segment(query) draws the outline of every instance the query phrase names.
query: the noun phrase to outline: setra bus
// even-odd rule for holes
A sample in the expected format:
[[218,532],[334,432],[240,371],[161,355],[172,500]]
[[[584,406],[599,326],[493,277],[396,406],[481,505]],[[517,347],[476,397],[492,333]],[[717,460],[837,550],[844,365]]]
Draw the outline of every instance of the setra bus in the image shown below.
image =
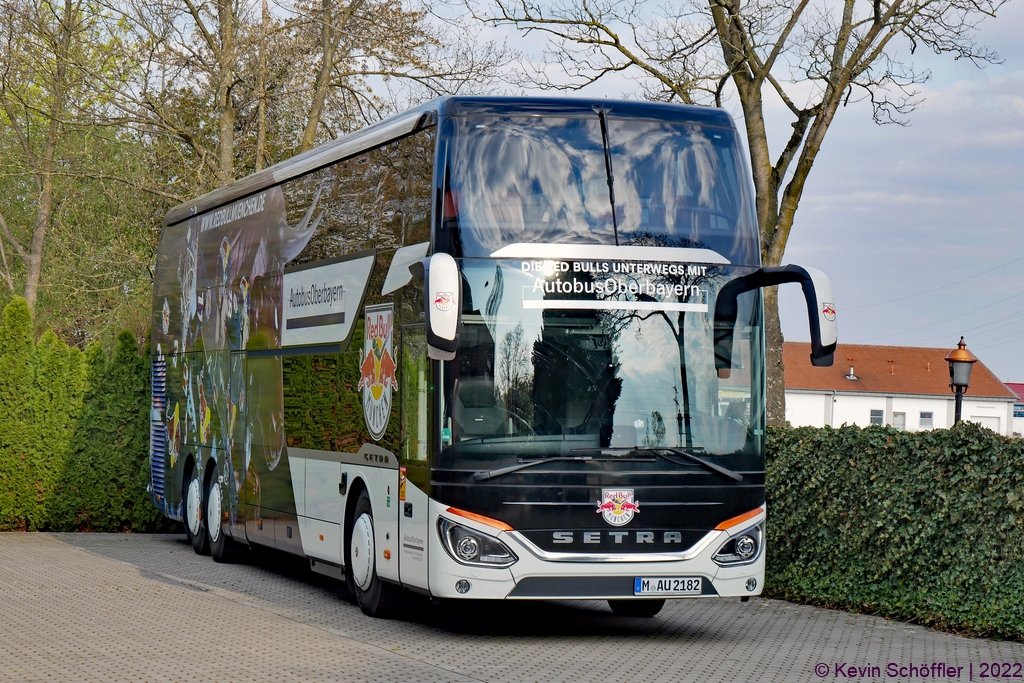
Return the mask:
[[165,220],[157,256],[152,332],[151,497],[162,513],[183,523],[194,550],[223,561],[242,545],[269,547],[308,558],[312,570],[347,582],[363,611],[372,616],[392,609],[402,588],[439,598],[608,600],[614,612],[640,616],[657,614],[667,598],[759,595],[765,559],[765,373],[762,286],[799,281],[807,298],[814,365],[830,365],[837,338],[831,285],[820,271],[792,266],[762,269],[750,175],[734,123],[721,109],[640,102],[539,98],[445,97],[351,134],[171,209]]

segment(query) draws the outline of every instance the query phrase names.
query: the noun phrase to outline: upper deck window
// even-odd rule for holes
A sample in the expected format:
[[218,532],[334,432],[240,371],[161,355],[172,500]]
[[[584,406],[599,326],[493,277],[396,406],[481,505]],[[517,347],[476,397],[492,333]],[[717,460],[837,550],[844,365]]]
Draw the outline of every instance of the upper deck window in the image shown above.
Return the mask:
[[[449,140],[444,202],[437,247],[456,256],[486,257],[506,245],[523,242],[694,247],[713,249],[734,263],[757,264],[759,251],[756,225],[735,131],[694,124],[607,117],[607,164],[600,120],[596,114],[590,117],[514,116],[455,117],[447,122],[443,135]],[[611,166],[615,211],[614,220],[607,167]]]

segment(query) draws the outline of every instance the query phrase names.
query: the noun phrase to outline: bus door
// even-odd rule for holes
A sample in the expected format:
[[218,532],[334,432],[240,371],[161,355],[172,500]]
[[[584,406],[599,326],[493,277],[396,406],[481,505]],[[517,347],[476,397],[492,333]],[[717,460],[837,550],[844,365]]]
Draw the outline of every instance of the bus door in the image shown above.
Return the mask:
[[401,465],[398,492],[400,511],[399,522],[401,583],[406,586],[427,589],[428,487],[427,457],[429,448],[429,364],[426,353],[425,327],[422,323],[402,326],[402,340],[398,378],[401,397],[402,441],[400,449]]

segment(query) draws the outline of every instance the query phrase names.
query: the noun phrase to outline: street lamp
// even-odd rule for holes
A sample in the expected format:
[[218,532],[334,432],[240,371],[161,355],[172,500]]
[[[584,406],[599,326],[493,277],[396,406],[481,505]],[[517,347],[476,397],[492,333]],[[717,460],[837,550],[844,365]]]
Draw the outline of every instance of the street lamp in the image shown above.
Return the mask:
[[962,400],[962,395],[967,391],[973,366],[978,360],[966,347],[963,336],[957,346],[945,359],[949,364],[951,382],[950,387],[955,393],[955,424],[961,422]]

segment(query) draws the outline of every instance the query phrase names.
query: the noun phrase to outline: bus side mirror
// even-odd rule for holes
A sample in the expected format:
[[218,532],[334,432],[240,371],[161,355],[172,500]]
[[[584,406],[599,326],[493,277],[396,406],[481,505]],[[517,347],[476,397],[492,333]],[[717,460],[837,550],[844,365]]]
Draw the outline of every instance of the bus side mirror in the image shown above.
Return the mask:
[[827,276],[820,270],[792,265],[778,267],[766,267],[731,281],[722,288],[716,299],[714,325],[715,353],[715,365],[721,377],[727,376],[732,364],[732,352],[733,332],[738,312],[737,299],[740,294],[759,288],[794,282],[800,283],[806,299],[809,321],[812,353],[810,357],[813,366],[832,367],[837,340],[836,314],[831,284]]
[[423,262],[425,288],[427,353],[429,358],[437,360],[453,360],[458,344],[458,334],[461,321],[462,279],[456,262],[453,257],[445,253],[435,253]]

